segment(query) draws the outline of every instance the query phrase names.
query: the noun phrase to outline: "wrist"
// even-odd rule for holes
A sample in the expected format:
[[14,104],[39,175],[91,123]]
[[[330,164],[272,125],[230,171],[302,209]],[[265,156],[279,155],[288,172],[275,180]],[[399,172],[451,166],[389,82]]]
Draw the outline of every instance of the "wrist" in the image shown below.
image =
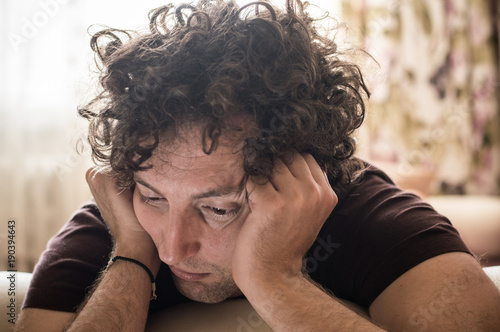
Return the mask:
[[251,304],[263,319],[267,321],[265,317],[274,316],[274,313],[289,305],[293,300],[297,298],[297,294],[301,294],[312,286],[309,280],[305,277],[301,275],[282,275],[280,276],[276,276],[267,280],[253,280],[257,282],[251,286],[241,289],[244,295]]
[[112,254],[110,258],[116,256],[120,256],[130,258],[134,260],[138,261],[145,265],[153,274],[155,279],[157,275],[161,264],[156,248],[153,244],[152,248],[141,246],[135,246],[132,248],[127,245],[121,245],[120,243],[116,243]]
[[116,255],[112,257],[108,263],[107,268],[105,269],[109,270],[110,267],[117,261],[122,261],[130,263],[135,265],[140,268],[147,273],[148,276],[151,283],[151,295],[150,299],[152,300],[156,300],[157,299],[156,290],[156,277],[152,272],[146,265],[139,261],[128,257]]
[[260,261],[254,261],[250,263],[246,262],[246,264],[233,264],[232,268],[233,278],[235,282],[243,292],[244,289],[252,289],[253,287],[268,286],[272,287],[277,282],[289,282],[304,279],[304,273],[302,260],[293,261],[289,260],[282,260],[280,265],[277,261],[270,262],[270,264]]
[[281,292],[281,290],[294,289],[299,289],[305,285],[310,283],[308,276],[304,276],[302,272],[298,271],[278,271],[269,269],[265,271],[248,273],[244,278],[238,278],[237,284],[241,291],[248,297],[257,296],[269,296],[269,294],[277,294]]

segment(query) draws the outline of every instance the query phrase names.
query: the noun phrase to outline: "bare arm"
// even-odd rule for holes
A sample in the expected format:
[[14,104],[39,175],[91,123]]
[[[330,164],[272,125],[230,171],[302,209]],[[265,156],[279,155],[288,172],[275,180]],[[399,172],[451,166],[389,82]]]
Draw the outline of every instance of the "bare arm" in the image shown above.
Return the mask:
[[[118,260],[102,273],[94,289],[76,314],[38,309],[28,309],[24,310],[17,325],[17,331],[139,331],[144,330],[147,318],[152,287],[149,275],[142,267],[130,262]],[[156,277],[160,264],[156,249],[150,237],[144,230],[136,218],[132,204],[132,194],[130,190],[122,190],[117,188],[113,179],[100,173],[95,169],[90,169],[87,173],[87,180],[100,211],[108,226],[113,237],[115,246],[113,255],[119,255],[135,259],[146,265]],[[83,250],[92,250],[91,243],[88,248]]]
[[[383,328],[390,331],[496,331],[500,326],[500,297],[499,292],[470,255],[463,253],[452,253],[436,257],[421,264],[406,273],[387,288],[370,307],[370,318],[346,306],[309,281],[301,272],[301,259],[314,240],[336,201],[325,175],[310,155],[297,155],[291,164],[276,163],[276,170],[270,182],[250,181],[247,187],[251,212],[240,233],[233,257],[233,275],[236,282],[251,304],[274,331],[379,331]],[[438,303],[440,291],[444,289],[453,295]],[[431,315],[421,308],[432,308],[436,312]]]
[[146,323],[151,291],[151,285],[148,274],[140,267],[132,263],[122,261],[118,261],[113,264],[109,270],[104,273],[97,287],[85,305],[78,314],[70,326],[66,331],[143,331]]
[[97,287],[81,310],[78,314],[65,312],[31,308],[24,309],[16,325],[15,331],[45,331],[49,332],[76,331],[139,331],[144,330],[151,291],[151,285],[149,277],[143,269],[138,266],[117,260],[114,266],[101,277]]
[[[118,260],[109,267],[102,275],[98,285],[66,331],[142,331],[146,323],[151,293],[151,282],[148,274],[142,267],[130,262]],[[155,277],[159,270],[160,262],[156,249],[150,237],[144,230],[136,218],[132,204],[132,194],[130,190],[122,190],[117,188],[112,178],[99,173],[96,169],[92,169],[87,172],[87,181],[99,208],[113,236],[115,247],[113,255],[118,255],[132,258],[146,265],[153,273]]]
[[17,322],[16,323],[14,331],[16,332],[27,331],[37,331],[60,332],[64,331],[69,322],[73,320],[75,315],[74,313],[49,310],[34,308],[26,308],[23,309]]
[[356,312],[354,308],[350,308],[328,294],[304,277],[297,276],[282,278],[280,280],[270,279],[266,283],[254,288],[254,292],[249,292],[245,294],[255,309],[274,331],[384,331],[373,323],[360,311]]
[[78,314],[49,310],[30,308],[24,309],[16,325],[15,332],[28,331],[45,331],[49,332],[76,331],[142,331],[145,327],[151,292],[151,285],[148,274],[140,267],[127,262],[117,261],[100,279],[96,288]]
[[395,331],[500,331],[500,292],[492,282],[485,274],[480,266],[473,257],[465,253],[453,252],[432,258],[418,265],[403,275],[390,285],[371,305],[370,312],[372,319]]
[[275,169],[272,179],[264,184],[262,180],[250,179],[247,185],[248,197],[251,212],[240,231],[234,252],[232,269],[234,280],[255,309],[274,331],[379,331],[380,329],[361,314],[354,311],[332,297],[302,275],[302,259],[307,250],[313,243],[322,226],[337,202],[337,198],[329,184],[326,175],[311,155],[294,154],[293,162],[286,165],[280,160],[275,160]]
[[417,266],[399,278],[384,291],[375,301],[370,308],[370,317],[365,317],[362,313],[351,310],[304,278],[296,278],[290,277],[278,280],[269,275],[261,280],[259,287],[253,287],[253,292],[246,293],[255,309],[275,331],[386,331],[498,331],[500,327],[500,293],[471,255],[457,252],[435,257]]

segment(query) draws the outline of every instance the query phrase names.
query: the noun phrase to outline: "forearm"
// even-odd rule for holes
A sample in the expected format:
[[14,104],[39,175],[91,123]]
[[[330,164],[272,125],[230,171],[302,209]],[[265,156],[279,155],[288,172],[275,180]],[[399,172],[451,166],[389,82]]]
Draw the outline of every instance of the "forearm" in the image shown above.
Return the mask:
[[245,294],[255,309],[274,331],[374,331],[384,331],[371,322],[361,314],[357,313],[329,295],[305,278],[301,277],[283,279],[276,283],[267,282],[261,283],[260,287],[254,287],[252,292]]
[[113,255],[126,257],[144,264],[147,268],[130,261],[117,260],[104,271],[100,278],[97,286],[80,309],[75,319],[66,330],[70,331],[143,331],[146,323],[152,289],[151,277],[156,278],[161,262],[158,256],[157,250],[149,234],[145,231],[137,218],[133,206],[133,190],[120,188],[111,174],[103,174],[98,167],[87,170],[86,176],[87,181],[103,218],[112,236],[115,245]]
[[133,263],[122,261],[116,261],[108,270],[104,272],[98,285],[72,323],[66,331],[143,331],[146,323],[151,293],[151,283],[149,277],[143,268]]

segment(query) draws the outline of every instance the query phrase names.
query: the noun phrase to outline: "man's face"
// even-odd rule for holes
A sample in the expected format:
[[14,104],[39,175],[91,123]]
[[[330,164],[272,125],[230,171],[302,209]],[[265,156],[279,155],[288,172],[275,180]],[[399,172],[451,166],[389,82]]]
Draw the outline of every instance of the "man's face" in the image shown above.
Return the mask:
[[239,148],[222,140],[217,149],[208,156],[202,150],[200,136],[197,131],[186,135],[171,143],[161,143],[153,156],[149,161],[153,167],[146,171],[137,172],[135,176],[136,184],[133,197],[134,210],[139,221],[152,238],[158,250],[160,259],[170,267],[176,286],[182,294],[196,301],[211,303],[219,302],[241,293],[232,278],[231,265],[232,253],[238,233],[249,212],[243,183],[244,173],[242,165],[243,158]]

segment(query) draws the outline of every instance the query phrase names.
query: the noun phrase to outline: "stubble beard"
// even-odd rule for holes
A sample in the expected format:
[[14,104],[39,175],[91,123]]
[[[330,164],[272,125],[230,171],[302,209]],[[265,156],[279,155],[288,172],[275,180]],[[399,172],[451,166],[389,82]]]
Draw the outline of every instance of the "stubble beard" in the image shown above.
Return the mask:
[[233,280],[232,275],[221,268],[216,266],[212,266],[215,272],[212,272],[212,276],[214,275],[218,277],[218,281],[206,283],[203,280],[199,281],[188,281],[181,279],[173,274],[172,274],[174,283],[179,292],[186,297],[194,301],[205,303],[218,303],[235,296],[241,295],[241,292]]

